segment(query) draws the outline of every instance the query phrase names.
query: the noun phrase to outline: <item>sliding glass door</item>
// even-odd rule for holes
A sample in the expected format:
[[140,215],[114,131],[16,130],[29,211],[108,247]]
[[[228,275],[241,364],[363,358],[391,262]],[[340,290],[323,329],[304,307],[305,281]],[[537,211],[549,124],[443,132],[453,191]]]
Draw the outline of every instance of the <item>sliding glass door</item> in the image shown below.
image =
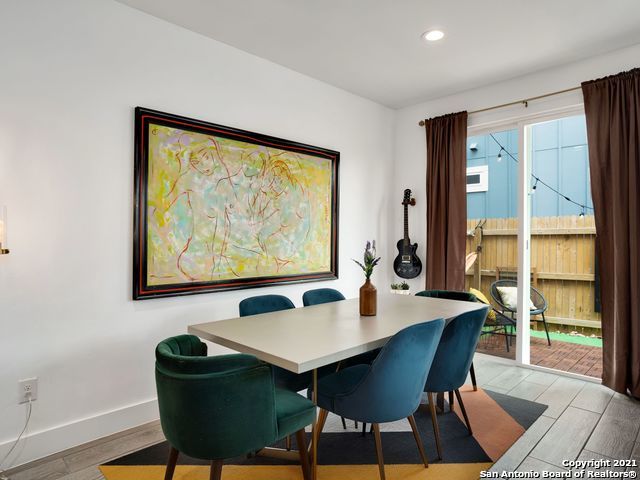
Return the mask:
[[601,378],[602,370],[602,346],[595,252],[595,226],[590,188],[588,151],[585,115],[573,115],[528,125],[525,148],[531,164],[528,186],[530,201],[530,229],[531,237],[530,264],[535,314],[531,316],[529,363],[567,372]]
[[541,115],[498,126],[471,129],[467,144],[467,202],[468,214],[467,251],[468,255],[466,283],[467,289],[473,288],[488,300],[502,314],[489,321],[477,351],[513,359],[518,362],[596,377],[601,375],[601,348],[597,264],[595,256],[595,228],[590,191],[585,116],[576,109],[561,114]]
[[[482,300],[493,304],[497,309],[502,310],[495,286],[497,280],[506,279],[516,280],[518,268],[518,210],[519,176],[518,169],[519,133],[517,128],[491,131],[484,134],[469,137],[467,143],[467,256],[466,287]],[[517,358],[515,305],[512,311],[505,311],[504,316],[491,313],[478,346],[478,352],[513,359]]]

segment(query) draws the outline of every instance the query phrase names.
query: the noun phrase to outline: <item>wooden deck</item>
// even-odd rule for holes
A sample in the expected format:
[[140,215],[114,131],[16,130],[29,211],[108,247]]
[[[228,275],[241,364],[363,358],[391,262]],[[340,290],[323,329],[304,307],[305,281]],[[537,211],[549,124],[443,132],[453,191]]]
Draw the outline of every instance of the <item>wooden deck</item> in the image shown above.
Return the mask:
[[[598,347],[581,345],[577,344],[552,340],[551,347],[547,345],[546,339],[531,337],[531,364],[542,366],[568,372],[581,374],[597,378],[602,378],[602,349]],[[477,351],[483,353],[506,358],[515,359],[515,337],[513,341],[513,345],[507,353],[504,337],[496,335],[485,335],[479,342]]]

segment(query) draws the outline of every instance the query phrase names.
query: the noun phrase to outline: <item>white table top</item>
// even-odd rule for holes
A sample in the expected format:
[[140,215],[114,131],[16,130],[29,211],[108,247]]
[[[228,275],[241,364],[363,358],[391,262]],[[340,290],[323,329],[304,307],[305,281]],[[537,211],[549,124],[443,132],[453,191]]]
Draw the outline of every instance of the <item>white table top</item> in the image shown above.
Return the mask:
[[264,361],[296,373],[301,373],[381,347],[389,338],[402,329],[411,325],[440,318],[450,320],[463,313],[482,308],[483,304],[422,297],[388,294],[378,295],[377,316],[360,317],[358,298],[312,306],[188,326],[189,333],[240,352],[252,354]]

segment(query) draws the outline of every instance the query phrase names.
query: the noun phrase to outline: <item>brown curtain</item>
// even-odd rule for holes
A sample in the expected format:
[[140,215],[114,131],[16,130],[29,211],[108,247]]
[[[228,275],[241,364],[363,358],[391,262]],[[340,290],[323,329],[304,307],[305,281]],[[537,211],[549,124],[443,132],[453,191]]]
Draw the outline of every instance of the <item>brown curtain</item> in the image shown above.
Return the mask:
[[586,115],[592,192],[597,233],[596,245],[601,277],[602,328],[603,338],[603,384],[621,393],[628,393],[640,398],[640,196],[640,68],[628,72],[582,84]]
[[467,111],[430,119],[425,121],[427,152],[427,177],[426,182],[427,204],[427,242],[426,265],[426,289],[464,290],[464,273],[466,242],[466,147],[467,129]]

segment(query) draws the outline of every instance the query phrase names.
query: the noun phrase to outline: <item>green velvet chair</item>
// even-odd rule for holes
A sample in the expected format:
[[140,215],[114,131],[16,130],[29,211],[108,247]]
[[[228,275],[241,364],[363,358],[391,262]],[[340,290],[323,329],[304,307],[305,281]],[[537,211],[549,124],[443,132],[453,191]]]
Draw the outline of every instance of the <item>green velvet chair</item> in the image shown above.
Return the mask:
[[440,439],[439,428],[432,394],[442,392],[455,392],[459,405],[470,435],[472,435],[471,425],[459,389],[465,383],[489,308],[487,305],[479,309],[459,315],[449,322],[443,332],[428,375],[425,384],[424,391],[427,395],[428,402],[431,415],[438,454],[438,458],[442,459],[442,449]]
[[[256,315],[294,309],[295,306],[287,296],[271,294],[250,297],[242,300],[239,304],[239,313],[241,317]],[[297,392],[308,388],[312,382],[312,372],[306,372],[301,374],[297,374],[277,366],[272,366],[276,388],[277,387]],[[336,371],[336,364],[331,364],[318,369],[318,378]]]
[[[462,291],[436,290],[424,290],[415,294],[418,296],[433,298],[471,302],[478,302],[476,296],[468,292]],[[475,369],[472,361],[469,371],[474,391],[477,391],[477,385]],[[451,409],[453,406],[453,392],[449,392],[449,403]]]
[[317,404],[321,408],[318,423],[318,436],[321,433],[329,411],[344,417],[372,424],[377,452],[380,479],[385,480],[385,472],[379,424],[408,418],[417,446],[425,467],[429,466],[413,414],[419,407],[424,385],[427,379],[445,324],[443,318],[408,327],[395,334],[385,345],[376,359],[371,365],[355,365],[318,380]]
[[[239,313],[241,317],[249,316],[280,311],[294,309],[295,306],[287,296],[270,294],[250,297],[242,300],[239,304]],[[275,383],[277,387],[297,392],[305,389],[311,384],[312,378],[312,373],[308,372],[301,374],[297,374],[277,366],[272,365]]]
[[[343,294],[337,290],[329,288],[320,288],[306,291],[303,295],[303,306],[310,306],[334,302],[346,300]],[[380,348],[360,354],[354,357],[349,358],[339,362],[339,368],[343,369],[353,365],[370,364],[375,360],[380,351]],[[332,372],[327,372],[323,371],[323,373],[334,373]]]
[[220,480],[224,460],[258,451],[291,434],[296,434],[304,480],[309,480],[311,476],[304,428],[315,420],[315,407],[313,403],[296,393],[275,387],[270,366],[251,355],[237,354],[207,357],[207,346],[196,337],[188,334],[165,339],[156,347],[156,382],[161,423],[164,434],[171,447],[164,480],[172,480],[179,452],[192,457],[211,461],[211,480]]
[[302,296],[304,306],[310,306],[346,300],[343,294],[337,290],[329,288],[320,288],[306,291]]
[[[346,300],[343,294],[337,290],[329,288],[320,288],[305,291],[302,298],[304,307],[329,303]],[[332,366],[334,372],[340,368],[345,368],[351,364],[370,363],[374,360],[379,350],[378,348],[372,355],[370,351],[360,356],[354,357],[353,362],[349,359]],[[347,429],[345,418],[341,417],[343,429]],[[358,422],[354,420],[355,424],[355,428],[358,428]],[[367,426],[363,424],[363,430]]]
[[268,313],[296,308],[291,300],[285,296],[281,295],[269,294],[250,297],[242,300],[239,304],[239,313],[241,317],[267,313]]

